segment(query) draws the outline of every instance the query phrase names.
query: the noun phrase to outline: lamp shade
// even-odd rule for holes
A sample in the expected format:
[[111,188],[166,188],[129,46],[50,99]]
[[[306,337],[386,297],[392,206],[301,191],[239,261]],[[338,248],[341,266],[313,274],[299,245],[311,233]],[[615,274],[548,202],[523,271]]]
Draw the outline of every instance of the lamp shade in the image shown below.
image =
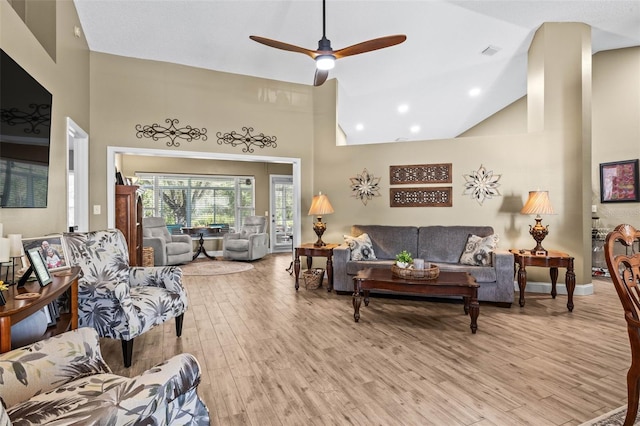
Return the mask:
[[316,215],[321,216],[334,213],[334,210],[327,196],[321,193],[318,195],[313,197],[312,203],[308,213],[308,215]]
[[555,213],[549,199],[548,191],[529,191],[529,198],[520,212],[521,214],[534,215],[532,214],[539,215],[543,214],[545,215],[552,214],[556,214]]

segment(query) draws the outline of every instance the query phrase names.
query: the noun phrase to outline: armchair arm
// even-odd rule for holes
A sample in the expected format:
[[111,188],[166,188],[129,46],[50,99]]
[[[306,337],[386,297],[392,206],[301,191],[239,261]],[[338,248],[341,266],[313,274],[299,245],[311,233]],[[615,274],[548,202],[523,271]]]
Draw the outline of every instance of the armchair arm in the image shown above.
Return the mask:
[[[196,389],[200,382],[201,376],[200,367],[197,360],[190,354],[185,353],[177,355],[162,363],[155,366],[129,381],[110,391],[119,402],[118,422],[132,420],[136,424],[171,424],[175,422],[181,424],[208,424],[209,414],[207,408],[197,396]],[[127,397],[122,399],[118,397],[126,393]],[[157,421],[148,421],[153,418]]]
[[160,237],[143,237],[143,246],[148,247],[152,247],[154,251],[154,265],[166,265],[167,261],[166,239]]
[[70,331],[0,355],[0,377],[4,386],[0,386],[1,397],[5,404],[10,407],[20,402],[25,401],[38,394],[49,391],[66,383],[88,376],[101,373],[112,372],[102,358],[97,333],[93,328],[84,327],[76,330]]
[[261,257],[268,253],[269,233],[258,233],[256,234],[249,234],[249,253],[250,257],[254,257],[254,253]]
[[140,286],[147,286],[162,287],[174,293],[180,294],[186,292],[182,282],[183,270],[177,266],[166,266],[164,267],[131,267],[129,270],[129,284],[131,287]]
[[193,244],[193,241],[191,236],[182,234],[177,234],[175,235],[171,235],[172,242],[182,242],[186,243]]

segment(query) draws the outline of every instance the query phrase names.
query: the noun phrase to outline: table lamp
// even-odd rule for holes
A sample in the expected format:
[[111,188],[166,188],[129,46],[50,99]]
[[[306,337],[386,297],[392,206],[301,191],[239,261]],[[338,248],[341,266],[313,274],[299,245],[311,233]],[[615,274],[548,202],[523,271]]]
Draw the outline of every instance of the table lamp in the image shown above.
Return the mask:
[[322,222],[322,216],[328,214],[334,213],[334,210],[327,196],[319,192],[319,195],[313,197],[312,203],[308,213],[308,215],[314,215],[318,216],[316,222],[314,222],[313,228],[318,238],[314,245],[318,247],[324,246],[326,245],[321,238],[326,229],[326,224]]
[[529,215],[534,214],[536,215],[535,219],[536,223],[534,227],[530,225],[530,230],[529,232],[536,242],[537,244],[535,248],[530,251],[536,255],[547,255],[547,250],[542,247],[541,243],[548,234],[548,226],[544,227],[541,223],[542,217],[539,215],[546,214],[555,214],[550,202],[548,195],[548,191],[530,191],[528,199],[520,213]]

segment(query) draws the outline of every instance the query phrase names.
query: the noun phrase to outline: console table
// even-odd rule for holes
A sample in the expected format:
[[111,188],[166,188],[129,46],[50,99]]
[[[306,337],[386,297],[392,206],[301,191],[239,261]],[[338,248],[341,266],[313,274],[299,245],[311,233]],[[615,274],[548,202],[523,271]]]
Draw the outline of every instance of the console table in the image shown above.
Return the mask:
[[546,267],[550,268],[550,275],[552,287],[551,292],[552,299],[557,296],[556,285],[559,267],[566,268],[565,280],[568,297],[567,308],[571,313],[574,307],[573,300],[573,295],[575,288],[574,258],[565,253],[556,251],[548,251],[546,255],[535,255],[529,250],[525,250],[511,249],[510,251],[514,256],[515,262],[514,267],[518,265],[517,279],[520,293],[519,300],[520,307],[524,307],[525,303],[526,273],[526,266]]
[[[73,267],[68,270],[60,271],[53,276],[53,282],[42,288],[37,281],[29,282],[21,289],[11,285],[5,293],[6,304],[0,307],[0,353],[11,351],[11,326],[21,321],[36,312],[44,308],[69,289],[71,289],[70,306],[70,313],[61,315],[55,326],[49,328],[44,337],[49,337],[71,329],[77,329],[78,325],[78,278],[80,271],[80,267]],[[39,293],[38,297],[26,299],[16,299],[16,296],[25,293]]]
[[326,269],[328,281],[328,291],[331,292],[333,288],[333,268],[332,261],[333,249],[339,246],[339,244],[327,244],[323,246],[315,246],[314,243],[305,243],[295,248],[294,273],[295,271],[295,288],[297,292],[299,288],[300,260],[299,256],[303,255],[307,257],[307,268],[310,269],[312,265],[312,260],[313,256],[320,256],[327,257]]

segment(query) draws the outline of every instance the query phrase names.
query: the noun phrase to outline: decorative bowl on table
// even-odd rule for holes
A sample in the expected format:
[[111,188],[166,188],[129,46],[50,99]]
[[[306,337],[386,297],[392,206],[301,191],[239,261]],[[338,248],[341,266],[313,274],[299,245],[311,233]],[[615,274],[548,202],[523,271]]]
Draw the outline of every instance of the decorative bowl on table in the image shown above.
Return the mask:
[[412,280],[429,280],[438,278],[439,274],[439,266],[432,264],[425,264],[425,269],[415,269],[412,265],[406,268],[397,267],[394,263],[391,267],[392,274],[397,277]]

